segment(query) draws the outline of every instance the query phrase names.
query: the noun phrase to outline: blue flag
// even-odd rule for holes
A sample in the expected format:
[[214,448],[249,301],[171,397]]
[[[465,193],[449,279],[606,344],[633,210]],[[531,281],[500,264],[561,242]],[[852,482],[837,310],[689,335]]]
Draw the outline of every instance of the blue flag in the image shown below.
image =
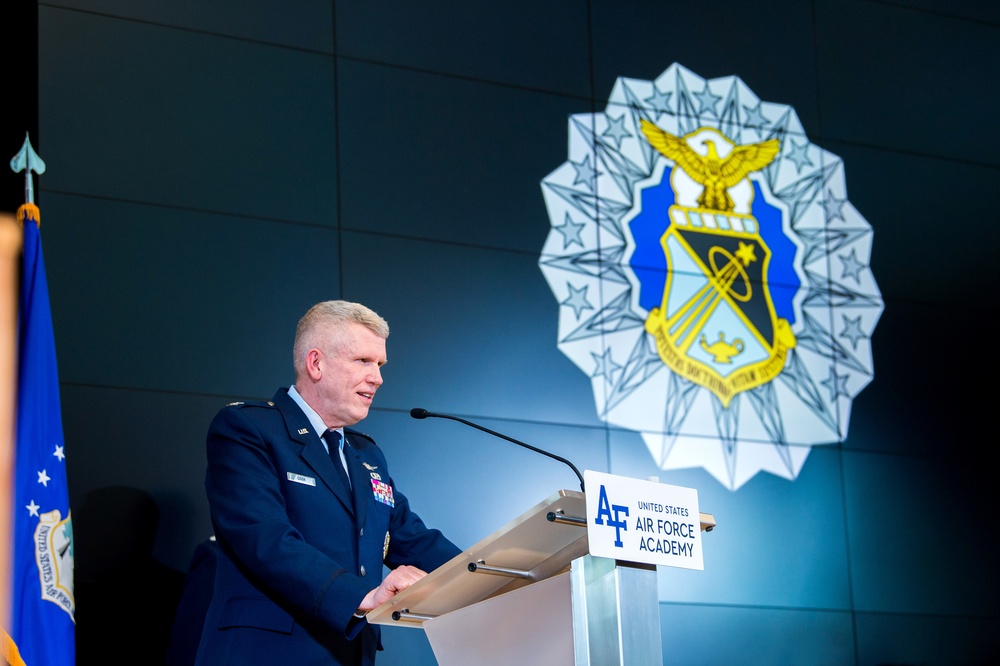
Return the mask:
[[11,617],[11,637],[27,666],[73,666],[75,662],[75,605],[73,591],[73,538],[69,501],[54,337],[47,283],[38,222],[29,215],[24,216],[23,268],[18,319],[18,380],[14,450],[13,587]]

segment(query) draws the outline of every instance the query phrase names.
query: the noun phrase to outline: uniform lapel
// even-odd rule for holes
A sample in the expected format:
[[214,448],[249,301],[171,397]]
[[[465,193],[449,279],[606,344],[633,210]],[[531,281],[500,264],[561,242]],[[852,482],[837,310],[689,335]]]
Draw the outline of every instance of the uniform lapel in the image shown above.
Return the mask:
[[301,458],[309,466],[340,501],[348,512],[354,514],[354,502],[350,492],[344,485],[334,465],[334,461],[328,453],[320,438],[321,433],[315,433],[308,419],[291,397],[287,395],[287,390],[280,390],[275,396],[273,400],[283,415],[290,439],[301,445]]
[[363,526],[368,508],[368,497],[370,484],[368,471],[364,468],[361,456],[353,445],[351,436],[345,431],[345,445],[344,450],[354,498],[354,506],[357,516],[357,523]]

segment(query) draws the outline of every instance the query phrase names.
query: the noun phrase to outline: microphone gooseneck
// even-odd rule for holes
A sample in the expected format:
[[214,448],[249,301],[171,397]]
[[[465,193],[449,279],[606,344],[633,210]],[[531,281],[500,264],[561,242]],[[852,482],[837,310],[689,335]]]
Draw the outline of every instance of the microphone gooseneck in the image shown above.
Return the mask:
[[489,429],[477,424],[452,415],[429,412],[425,409],[421,408],[413,408],[410,412],[411,417],[415,419],[424,419],[430,417],[447,419],[455,421],[518,445],[563,463],[570,467],[579,479],[581,491],[585,491],[583,476],[573,463],[566,459],[557,455],[520,441],[498,432]]

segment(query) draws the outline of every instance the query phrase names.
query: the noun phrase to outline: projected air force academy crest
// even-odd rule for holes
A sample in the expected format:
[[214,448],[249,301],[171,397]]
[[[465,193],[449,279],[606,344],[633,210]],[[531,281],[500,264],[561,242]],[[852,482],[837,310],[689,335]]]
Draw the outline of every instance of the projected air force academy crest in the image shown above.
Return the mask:
[[604,113],[571,116],[569,124],[569,159],[541,182],[552,226],[539,263],[559,303],[559,348],[590,377],[599,415],[608,423],[638,431],[661,469],[702,467],[733,491],[762,470],[794,480],[813,445],[840,442],[846,437],[851,401],[872,379],[870,337],[884,306],[869,267],[872,229],[847,200],[843,165],[837,157],[811,144],[791,107],[759,101],[737,76],[706,81],[675,63],[654,82],[619,78]]

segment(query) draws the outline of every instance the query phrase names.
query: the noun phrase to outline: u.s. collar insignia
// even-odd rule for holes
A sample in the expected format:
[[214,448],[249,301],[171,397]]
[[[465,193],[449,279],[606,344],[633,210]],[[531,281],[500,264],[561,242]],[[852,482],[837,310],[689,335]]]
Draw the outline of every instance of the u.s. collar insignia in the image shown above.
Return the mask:
[[373,471],[377,469],[377,466],[370,465],[369,463],[365,462],[363,462],[364,467],[370,471]]
[[307,434],[310,431],[306,428],[301,428],[296,432],[301,435]]

